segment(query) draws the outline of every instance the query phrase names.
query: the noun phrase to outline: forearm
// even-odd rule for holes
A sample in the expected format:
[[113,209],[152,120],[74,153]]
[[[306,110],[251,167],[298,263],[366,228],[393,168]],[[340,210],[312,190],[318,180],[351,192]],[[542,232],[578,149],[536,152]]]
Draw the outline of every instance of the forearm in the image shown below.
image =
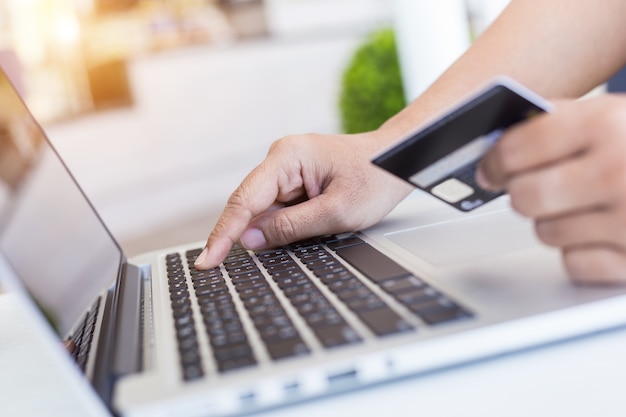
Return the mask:
[[480,85],[499,74],[509,75],[542,95],[550,98],[559,97],[577,97],[604,81],[626,63],[626,26],[623,22],[626,11],[626,1],[620,0],[513,0],[504,12],[448,70],[426,91],[397,115],[385,123],[378,132],[383,142],[392,142]]

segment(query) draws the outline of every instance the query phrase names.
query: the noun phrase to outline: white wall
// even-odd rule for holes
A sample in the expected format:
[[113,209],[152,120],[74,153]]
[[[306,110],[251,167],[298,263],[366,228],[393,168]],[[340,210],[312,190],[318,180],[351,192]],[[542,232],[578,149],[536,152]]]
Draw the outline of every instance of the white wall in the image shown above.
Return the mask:
[[391,3],[387,0],[265,0],[269,34],[275,36],[286,37],[339,32],[344,31],[369,30],[383,23],[391,22],[392,12]]
[[[412,100],[424,91],[450,65],[470,46],[471,30],[477,34],[483,31],[500,13],[510,0],[393,0],[393,12],[402,74],[407,99]],[[469,16],[472,16],[470,27]]]

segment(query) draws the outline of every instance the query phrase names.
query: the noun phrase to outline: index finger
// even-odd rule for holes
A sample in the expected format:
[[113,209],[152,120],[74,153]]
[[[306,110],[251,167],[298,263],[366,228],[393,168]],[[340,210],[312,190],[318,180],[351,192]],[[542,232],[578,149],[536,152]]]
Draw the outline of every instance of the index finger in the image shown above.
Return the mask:
[[218,266],[226,256],[233,245],[241,236],[252,219],[268,209],[276,202],[279,190],[277,183],[268,179],[267,171],[262,164],[254,169],[231,195],[213,230],[210,234],[203,252],[199,255],[195,263],[197,269],[206,269]]
[[581,122],[585,117],[578,111],[575,103],[563,103],[556,106],[552,113],[538,115],[530,120],[517,124],[506,131],[499,140],[484,157],[480,164],[477,176],[480,185],[484,188],[492,190],[498,190],[506,187],[509,178],[514,175],[553,163],[559,160],[573,156],[585,149],[587,145],[586,136],[582,129]]

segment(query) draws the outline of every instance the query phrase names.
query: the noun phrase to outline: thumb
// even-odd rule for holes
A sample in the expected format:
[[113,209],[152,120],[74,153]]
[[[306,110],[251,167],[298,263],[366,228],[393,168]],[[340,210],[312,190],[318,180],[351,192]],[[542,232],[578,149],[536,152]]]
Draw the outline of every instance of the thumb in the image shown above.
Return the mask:
[[243,247],[250,250],[255,250],[281,246],[300,240],[337,231],[342,226],[336,222],[337,216],[332,214],[327,205],[323,204],[323,194],[317,197],[298,204],[263,213],[251,221],[249,225],[241,235],[240,242]]

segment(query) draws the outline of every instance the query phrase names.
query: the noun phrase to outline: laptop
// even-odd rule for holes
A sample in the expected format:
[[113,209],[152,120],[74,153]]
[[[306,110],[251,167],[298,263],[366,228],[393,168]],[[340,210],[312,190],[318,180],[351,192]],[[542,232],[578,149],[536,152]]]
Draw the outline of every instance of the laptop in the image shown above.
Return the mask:
[[0,73],[0,275],[5,285],[19,295],[53,346],[69,339],[75,347],[61,356],[69,373],[73,373],[115,415],[142,416],[223,416],[247,414],[353,390],[462,363],[466,363],[623,325],[626,321],[626,288],[578,286],[571,283],[562,269],[558,252],[541,245],[534,237],[531,223],[511,212],[506,195],[466,214],[417,189],[379,224],[362,232],[322,236],[279,248],[254,252],[235,247],[220,267],[201,272],[192,266],[205,240],[168,248],[128,259],[4,75]]

